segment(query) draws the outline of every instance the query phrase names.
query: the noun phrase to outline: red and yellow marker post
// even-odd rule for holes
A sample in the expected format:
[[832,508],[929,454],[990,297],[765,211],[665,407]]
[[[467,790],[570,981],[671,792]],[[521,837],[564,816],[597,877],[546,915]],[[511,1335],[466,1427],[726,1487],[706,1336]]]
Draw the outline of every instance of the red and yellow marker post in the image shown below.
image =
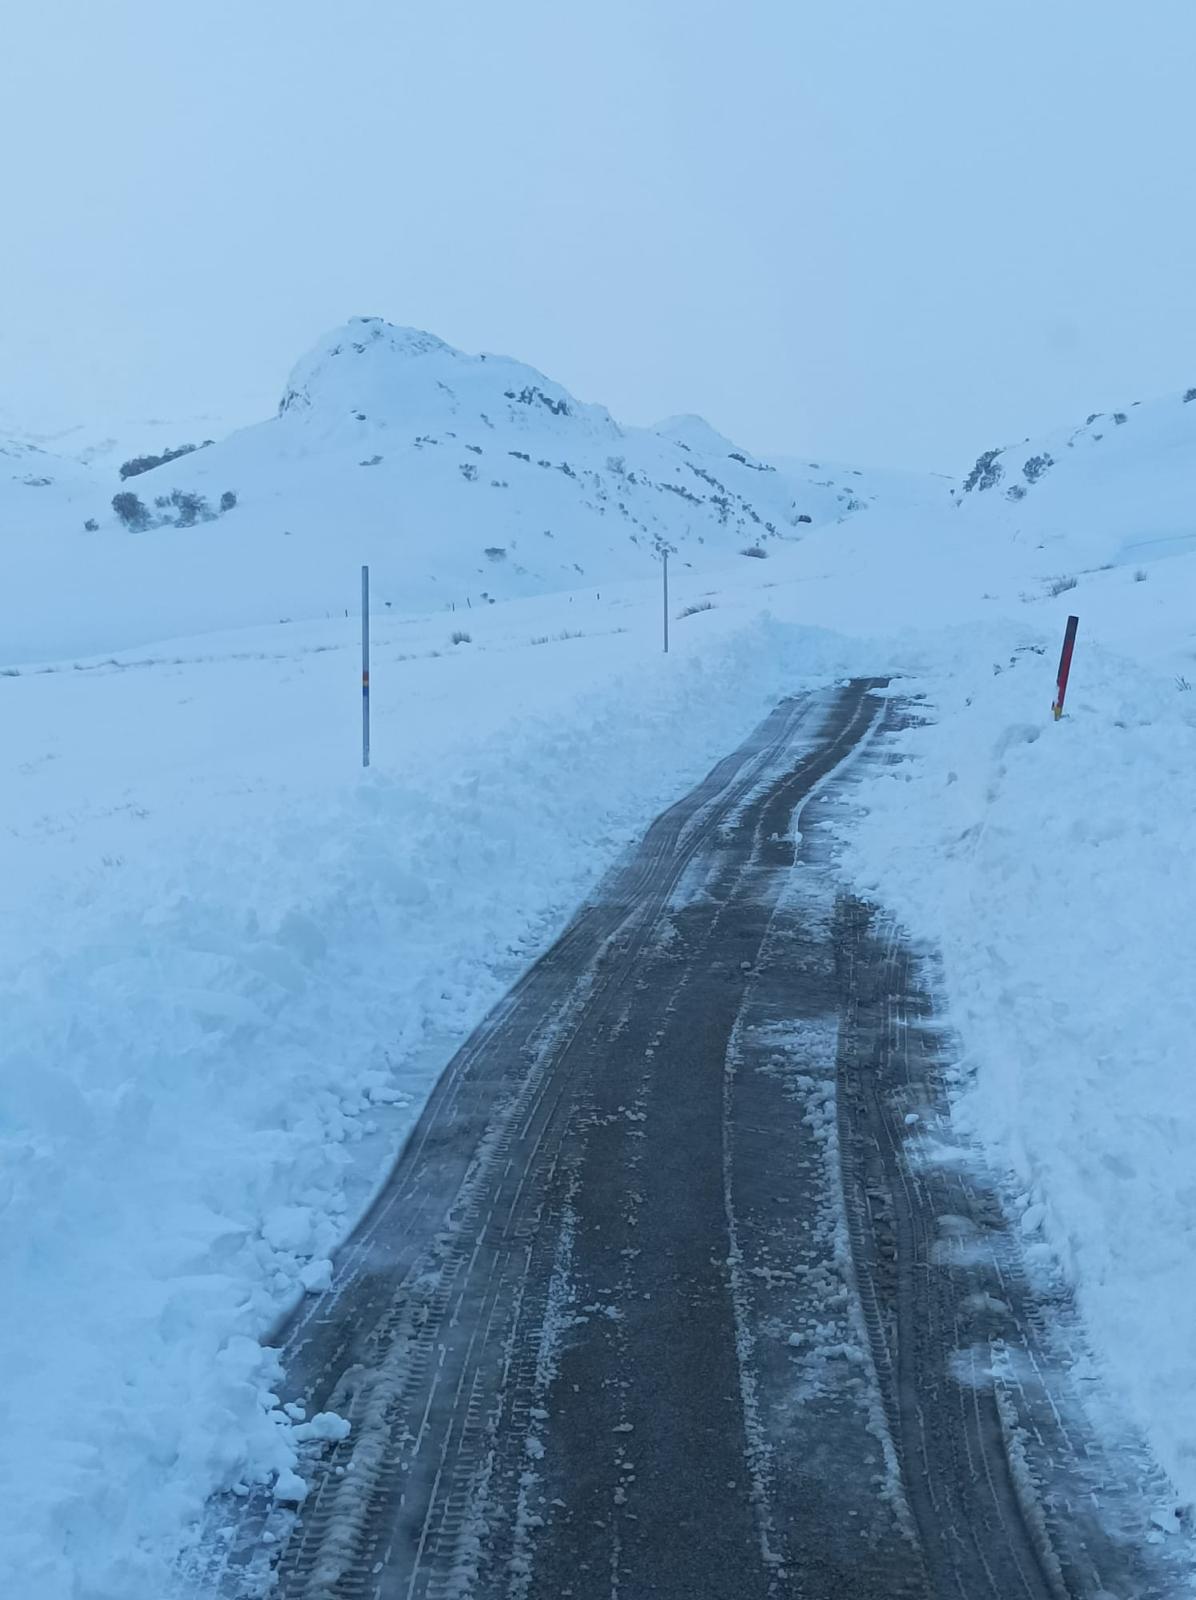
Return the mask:
[[1070,615],[1067,622],[1057,678],[1057,693],[1052,708],[1054,719],[1059,720],[1063,714],[1064,703],[1078,625],[1078,616]]

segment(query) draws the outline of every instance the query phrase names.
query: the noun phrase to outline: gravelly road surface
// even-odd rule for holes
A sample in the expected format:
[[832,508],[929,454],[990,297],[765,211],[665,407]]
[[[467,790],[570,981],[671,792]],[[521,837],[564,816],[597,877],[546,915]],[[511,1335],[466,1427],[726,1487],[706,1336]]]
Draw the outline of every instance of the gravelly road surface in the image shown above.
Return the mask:
[[1166,1488],[1132,1440],[1101,1448],[1091,1424],[1073,1313],[1060,1291],[1032,1287],[999,1198],[977,1157],[951,1132],[944,1083],[949,1061],[917,959],[883,918],[836,887],[827,818],[849,803],[856,764],[884,759],[880,734],[903,714],[878,680],[861,680],[782,705],[694,791],[665,815],[450,1064],[383,1193],[342,1253],[332,1291],[306,1303],[281,1335],[290,1397],[351,1420],[350,1439],[307,1458],[311,1493],[300,1515],[262,1501],[218,1512],[199,1592],[296,1600],[737,1600],[1153,1600],[1183,1593],[1176,1549],[1149,1543],[1148,1509]]

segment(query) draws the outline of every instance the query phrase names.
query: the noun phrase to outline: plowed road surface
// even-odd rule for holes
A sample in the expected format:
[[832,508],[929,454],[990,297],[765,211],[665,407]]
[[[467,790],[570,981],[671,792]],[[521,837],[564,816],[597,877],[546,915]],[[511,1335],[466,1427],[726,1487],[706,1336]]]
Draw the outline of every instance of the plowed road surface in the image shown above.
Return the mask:
[[303,1467],[312,1489],[300,1513],[251,1500],[211,1557],[206,1592],[250,1596],[272,1582],[282,1600],[763,1600],[790,1595],[832,1600],[1119,1600],[1176,1593],[1140,1526],[1150,1463],[1128,1446],[1100,1449],[1070,1377],[1074,1317],[1064,1299],[1032,1292],[992,1183],[951,1132],[942,1081],[947,1045],[934,1026],[921,965],[880,916],[837,887],[827,817],[848,814],[857,765],[884,759],[882,734],[902,713],[874,679],[784,703],[686,798],[669,810],[449,1065],[384,1192],[341,1254],[333,1290],[304,1304],[282,1336],[288,1396],[350,1420],[347,1440],[313,1448]]

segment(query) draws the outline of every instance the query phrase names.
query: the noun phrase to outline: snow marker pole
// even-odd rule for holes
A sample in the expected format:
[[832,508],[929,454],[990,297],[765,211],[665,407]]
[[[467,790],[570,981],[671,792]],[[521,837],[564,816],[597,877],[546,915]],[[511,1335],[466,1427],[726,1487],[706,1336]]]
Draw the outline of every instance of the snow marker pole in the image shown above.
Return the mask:
[[1062,717],[1065,697],[1078,624],[1078,616],[1070,615],[1067,622],[1057,678],[1057,695],[1052,707],[1054,719],[1058,720]]
[[361,570],[362,648],[362,767],[368,768],[370,761],[370,692],[369,679],[370,657],[369,606],[369,565],[363,565]]
[[666,547],[662,552],[663,580],[663,651],[667,654],[669,650],[668,573],[668,551]]

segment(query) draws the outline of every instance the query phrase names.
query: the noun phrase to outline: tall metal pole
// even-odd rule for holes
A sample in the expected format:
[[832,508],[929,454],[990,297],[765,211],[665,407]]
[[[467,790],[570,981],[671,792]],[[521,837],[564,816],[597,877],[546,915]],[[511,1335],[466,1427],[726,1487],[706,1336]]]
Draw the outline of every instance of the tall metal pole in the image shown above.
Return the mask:
[[669,653],[669,611],[668,588],[668,548],[662,550],[663,576],[663,647],[664,653]]
[[362,764],[365,769],[370,765],[370,688],[369,681],[370,659],[369,578],[369,565],[363,565],[361,571],[361,595],[362,679]]

